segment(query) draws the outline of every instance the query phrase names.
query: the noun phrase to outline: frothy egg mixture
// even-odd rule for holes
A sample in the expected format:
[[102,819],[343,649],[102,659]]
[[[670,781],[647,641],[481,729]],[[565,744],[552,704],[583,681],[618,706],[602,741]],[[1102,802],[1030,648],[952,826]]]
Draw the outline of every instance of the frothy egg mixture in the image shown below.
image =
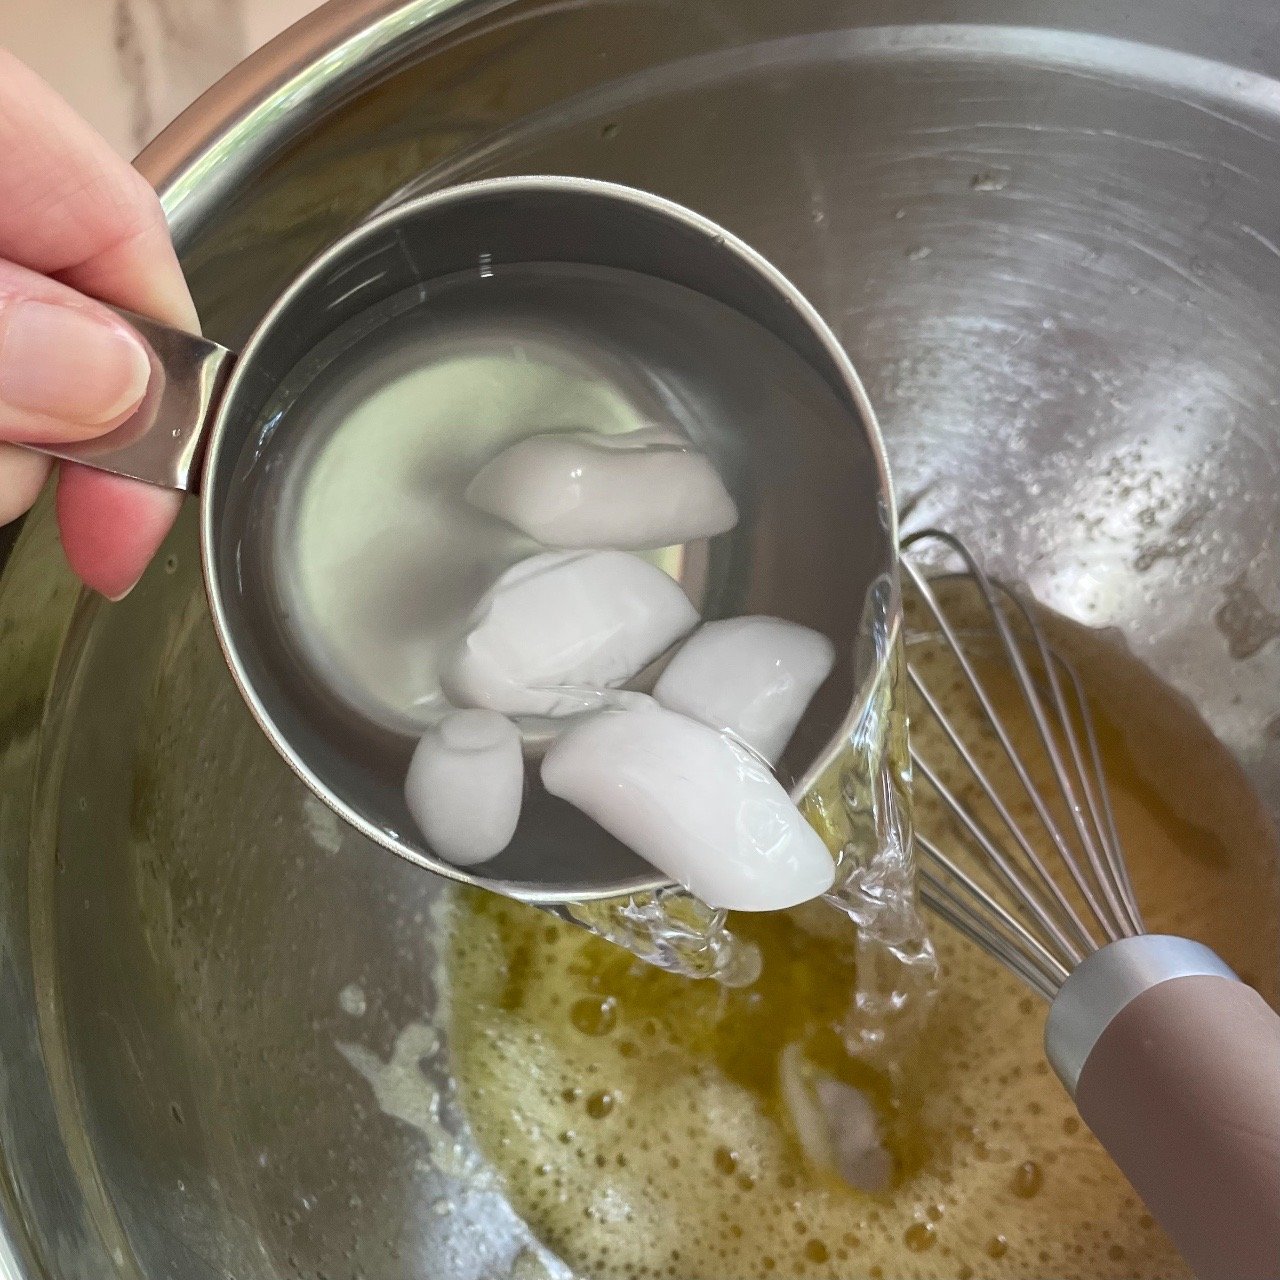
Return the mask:
[[[1084,1129],[1041,1055],[1044,1006],[973,946],[938,924],[941,992],[927,1031],[894,1082],[849,1053],[843,1035],[855,982],[853,938],[794,913],[733,917],[733,926],[763,949],[763,974],[753,986],[736,992],[667,975],[536,910],[477,893],[458,899],[451,945],[452,1039],[457,1076],[475,1135],[533,1230],[581,1276],[707,1280],[792,1277],[1089,1278],[1182,1276],[1186,1269],[1100,1147]],[[1239,769],[1189,707],[1118,647],[1095,634],[1060,622],[1054,638],[1074,661],[1091,696],[1120,832],[1149,926],[1202,938],[1274,1002],[1277,952],[1276,835]],[[926,639],[912,645],[911,659],[970,737],[976,728],[948,659]],[[986,679],[1018,731],[1016,691],[994,666]],[[912,719],[917,746],[939,762],[947,758],[921,716]],[[1005,795],[1016,790],[994,752],[985,762]],[[937,819],[924,802],[917,816],[921,826]]]

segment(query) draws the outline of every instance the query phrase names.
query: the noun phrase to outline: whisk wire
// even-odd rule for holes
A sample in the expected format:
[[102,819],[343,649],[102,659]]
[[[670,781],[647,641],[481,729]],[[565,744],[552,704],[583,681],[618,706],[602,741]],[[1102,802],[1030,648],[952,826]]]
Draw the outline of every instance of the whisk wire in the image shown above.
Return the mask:
[[1071,665],[1055,653],[1056,663],[1071,683],[1079,712],[1077,721],[1082,727],[1088,748],[1093,777],[1100,781],[1096,788],[1089,781],[1089,772],[1076,760],[1087,793],[1093,819],[1101,834],[1106,867],[1111,879],[1103,882],[1117,889],[1124,920],[1123,935],[1132,936],[1145,932],[1145,927],[1131,879],[1117,827],[1109,789],[1105,784],[1105,776],[1097,734],[1079,675]]
[[[1014,956],[1023,970],[1034,973],[1051,994],[1070,972],[1070,966],[1054,955],[1009,911],[992,899],[937,846],[926,837],[920,837],[920,845],[935,865],[945,871],[947,879],[942,878],[927,866],[920,874],[926,900],[939,899],[963,918],[963,922],[957,926],[1009,962]],[[1021,951],[1000,932],[1001,927],[1012,933],[1025,950]]]
[[[905,566],[915,586],[931,613],[1015,774],[1041,825],[1064,863],[1069,866],[1073,863],[1072,853],[1032,780],[1025,763],[1013,745],[1011,735],[971,662],[963,644],[942,609],[930,585],[908,561]],[[1046,891],[1062,907],[1076,935],[1081,957],[1100,945],[1080,915],[1069,902],[1032,842],[1022,834],[999,794],[977,767],[973,754],[953,731],[948,736],[971,772],[978,778],[986,794],[999,811]],[[936,701],[930,698],[930,710],[937,717],[940,710]],[[919,690],[921,682],[916,679],[911,682]]]
[[[1036,682],[1031,681],[1028,696],[1043,744],[1051,760],[1055,779],[1101,896],[1108,909],[1105,914],[1091,890],[1085,890],[1083,875],[1075,876],[1109,942],[1115,941],[1129,932],[1117,882],[1104,865],[1104,838],[1082,757],[1072,711],[1067,705],[1059,678],[1059,668],[1070,668],[1062,657],[1051,652],[1043,632],[1023,598],[1001,583],[999,589],[1019,613],[1031,636],[1044,669],[1058,721],[1058,735],[1049,724]],[[1019,646],[1009,629],[1006,647],[1020,677],[1025,673],[1030,678]],[[1071,753],[1072,770],[1068,770],[1062,761],[1057,742],[1059,734]],[[1089,719],[1082,688],[1077,684],[1077,714]],[[1072,774],[1085,796],[1085,808],[1077,800]],[[1078,874],[1078,863],[1071,862],[1068,869]]]
[[932,893],[929,884],[922,884],[921,899],[932,912],[997,959],[1018,978],[1047,1000],[1051,1000],[1061,984],[1050,980],[1041,972],[1029,966],[1024,958],[1016,950],[997,935],[974,923],[963,906],[957,908]]
[[[959,554],[984,600],[1004,654],[1011,666],[1037,729],[1041,743],[1050,761],[1057,787],[1087,853],[1087,841],[1076,800],[1042,702],[1020,645],[998,600],[995,587],[981,571],[966,548],[951,535],[940,536]],[[935,617],[952,647],[984,712],[1048,835],[1060,856],[1069,878],[1109,940],[1115,940],[1109,919],[1059,825],[1051,817],[1045,799],[1033,783],[1024,762],[956,636],[944,617],[935,612]],[[936,597],[926,588],[931,609],[936,605]],[[1086,927],[1092,950],[1098,945]]]
[[[1071,962],[1078,963],[1090,947],[1091,940],[1081,920],[1059,887],[1048,875],[1022,830],[931,694],[910,672],[912,684],[967,765],[988,799],[1031,864],[1044,890],[1061,913],[1060,919],[1041,905],[1034,887],[1028,883],[993,838],[982,829],[972,812],[959,800],[925,759],[913,756],[915,771],[925,779],[952,816],[978,846],[1006,887]],[[1063,922],[1069,925],[1074,937],[1068,937]]]
[[[1103,943],[1144,931],[1124,856],[1103,769],[1099,740],[1081,681],[1072,666],[1052,648],[1031,604],[1012,589],[987,577],[963,543],[943,531],[927,529],[904,539],[903,568],[1025,795],[1045,839],[1033,840],[939,701],[909,659],[907,669],[910,686],[1009,835],[1007,841],[990,831],[912,742],[912,764],[954,822],[961,847],[967,848],[981,869],[983,884],[925,833],[916,837],[925,861],[921,871],[922,896],[938,914],[991,953],[1037,991],[1051,997],[1077,964]],[[939,542],[964,565],[961,577],[974,585],[989,622],[980,635],[995,640],[1033,724],[1058,799],[1051,803],[1040,788],[955,626],[926,575],[904,554],[926,539]],[[1054,815],[1059,800],[1065,812],[1063,822]],[[1052,868],[1043,855],[1056,854]]]

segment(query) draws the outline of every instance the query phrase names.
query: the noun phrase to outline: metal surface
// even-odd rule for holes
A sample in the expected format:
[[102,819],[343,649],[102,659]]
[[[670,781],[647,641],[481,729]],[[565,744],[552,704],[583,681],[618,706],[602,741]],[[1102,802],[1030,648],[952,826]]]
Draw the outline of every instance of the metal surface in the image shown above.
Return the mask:
[[233,354],[222,346],[118,308],[112,308],[127,320],[146,346],[152,365],[151,381],[141,405],[123,424],[98,439],[36,450],[160,486],[190,492],[196,487],[206,443],[207,429],[218,409],[234,360]]
[[1051,1005],[1045,1031],[1046,1054],[1056,1073],[1073,1098],[1081,1072],[1093,1048],[1109,1024],[1135,997],[1166,980],[1197,975],[1237,978],[1233,971],[1213,950],[1195,941],[1167,935],[1143,935],[1120,939],[1085,958],[1065,982]]
[[[1280,426],[1280,255],[1280,14],[1263,0],[1107,0],[895,0],[659,4],[655,3],[330,6],[218,90],[142,162],[164,190],[208,335],[235,348],[310,256],[406,186],[515,172],[567,172],[633,183],[707,214],[763,251],[812,299],[854,358],[878,411],[909,528],[941,524],[982,548],[987,566],[1077,621],[1116,628],[1141,659],[1188,697],[1280,813]],[[0,582],[0,1212],[14,1266],[23,1277],[429,1276],[473,1280],[504,1276],[529,1238],[494,1187],[458,1176],[432,1126],[429,1083],[447,1078],[447,1040],[413,1079],[437,1000],[432,906],[443,883],[341,831],[266,745],[226,674],[202,601],[194,520],[185,519],[149,578],[115,610],[81,600],[61,566],[48,506],[30,520]],[[336,1042],[388,1064],[378,1100]],[[442,1124],[458,1129],[448,1092],[438,1099]]]

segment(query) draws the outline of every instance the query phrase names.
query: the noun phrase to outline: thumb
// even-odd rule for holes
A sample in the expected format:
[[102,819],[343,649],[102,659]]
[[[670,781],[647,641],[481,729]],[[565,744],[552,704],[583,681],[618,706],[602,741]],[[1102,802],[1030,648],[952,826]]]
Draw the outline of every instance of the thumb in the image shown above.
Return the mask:
[[141,401],[152,373],[147,349],[124,321],[109,309],[66,286],[17,265],[0,260],[0,439],[11,443],[62,444],[102,434],[119,424]]

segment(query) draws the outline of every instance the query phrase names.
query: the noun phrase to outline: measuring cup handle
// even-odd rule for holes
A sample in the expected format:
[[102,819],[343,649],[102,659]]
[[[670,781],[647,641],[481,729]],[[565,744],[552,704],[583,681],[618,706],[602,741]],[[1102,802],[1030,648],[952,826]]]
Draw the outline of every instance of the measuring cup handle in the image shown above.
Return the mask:
[[105,435],[92,440],[49,446],[30,446],[34,451],[167,488],[193,493],[198,486],[205,441],[235,359],[234,353],[216,343],[118,308],[111,308],[133,328],[148,349],[152,370],[145,398],[132,415]]
[[[1094,1028],[1072,1089],[1078,1110],[1201,1280],[1277,1280],[1280,1276],[1280,1019],[1256,991],[1239,981],[1207,948],[1199,948],[1217,964],[1176,963],[1172,973],[1164,962],[1181,944],[1184,960],[1197,945],[1181,939],[1148,937],[1130,939],[1124,972],[1100,964],[1068,998],[1078,1011],[1087,1000],[1106,1020]],[[1130,978],[1148,981],[1143,990],[1126,989]],[[1088,964],[1088,960],[1068,980],[1063,995]],[[1106,947],[1089,960],[1106,960]],[[1048,1031],[1052,1059],[1054,1027]]]

